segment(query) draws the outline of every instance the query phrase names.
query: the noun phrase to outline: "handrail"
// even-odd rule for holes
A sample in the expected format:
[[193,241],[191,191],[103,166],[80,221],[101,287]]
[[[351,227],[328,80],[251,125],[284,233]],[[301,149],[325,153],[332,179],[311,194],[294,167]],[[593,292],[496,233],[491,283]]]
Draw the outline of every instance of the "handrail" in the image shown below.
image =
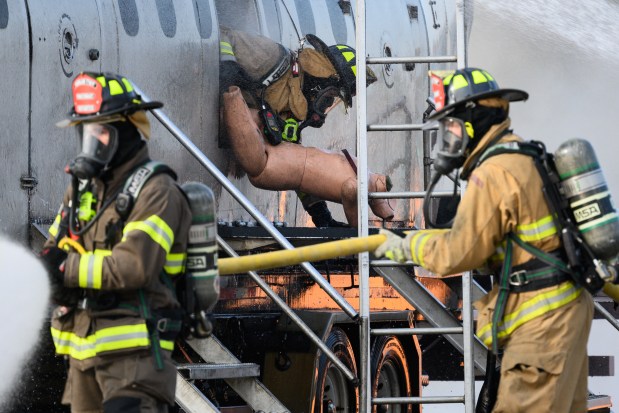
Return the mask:
[[[150,109],[151,112],[160,122],[212,175],[252,216],[284,249],[293,249],[293,246],[275,227],[245,196],[217,167],[160,109]],[[300,265],[311,277],[338,305],[351,319],[357,320],[359,316],[357,312],[313,266],[309,262],[305,262]],[[151,100],[140,88],[133,84],[135,91],[139,94],[145,103]]]

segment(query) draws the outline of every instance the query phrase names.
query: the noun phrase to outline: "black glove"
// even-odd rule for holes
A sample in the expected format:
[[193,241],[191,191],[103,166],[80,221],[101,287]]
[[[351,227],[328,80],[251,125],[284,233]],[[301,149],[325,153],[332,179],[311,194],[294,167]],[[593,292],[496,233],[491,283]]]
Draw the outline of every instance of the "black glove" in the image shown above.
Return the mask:
[[64,264],[68,255],[66,251],[56,247],[45,248],[41,253],[40,257],[44,265],[47,270],[51,288],[51,298],[52,302],[58,305],[69,306],[76,306],[80,292],[78,288],[69,288],[64,286]]
[[228,91],[229,86],[237,86],[244,90],[254,90],[258,85],[250,77],[247,73],[237,62],[231,61],[224,61],[220,63],[220,68],[219,85],[220,95]]

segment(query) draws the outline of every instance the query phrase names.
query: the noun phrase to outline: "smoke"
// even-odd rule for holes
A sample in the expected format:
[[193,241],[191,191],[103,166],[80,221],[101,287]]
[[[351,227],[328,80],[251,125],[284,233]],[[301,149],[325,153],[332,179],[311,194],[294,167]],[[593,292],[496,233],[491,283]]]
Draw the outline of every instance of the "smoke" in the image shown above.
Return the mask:
[[3,281],[0,290],[0,307],[2,315],[2,338],[0,342],[0,406],[4,405],[28,358],[32,353],[38,341],[40,331],[46,317],[49,291],[48,281],[45,269],[32,252],[0,236],[0,264],[3,274]]
[[587,139],[593,144],[616,204],[619,194],[619,164],[616,160],[618,153],[619,135],[615,130],[614,110],[619,109],[619,77],[617,73],[619,66],[619,24],[619,7],[616,2],[603,0],[586,2],[574,0],[522,0],[516,3],[485,0],[476,0],[474,6],[472,32],[470,37],[468,65],[486,69],[493,74],[501,87],[522,89],[530,93],[529,101],[511,104],[510,113],[515,132],[527,139],[543,140],[552,151],[569,138],[578,137]]

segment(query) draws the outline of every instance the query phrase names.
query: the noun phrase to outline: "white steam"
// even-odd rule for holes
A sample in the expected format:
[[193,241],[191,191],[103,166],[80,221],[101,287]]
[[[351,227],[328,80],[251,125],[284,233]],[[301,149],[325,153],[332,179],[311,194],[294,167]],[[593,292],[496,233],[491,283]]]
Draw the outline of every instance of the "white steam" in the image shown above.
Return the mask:
[[[475,0],[472,30],[469,45],[468,65],[486,69],[494,76],[501,87],[522,89],[530,93],[529,101],[511,104],[510,114],[514,131],[525,139],[543,140],[552,152],[563,142],[572,137],[586,138],[592,143],[611,191],[615,206],[619,206],[619,127],[619,112],[619,3],[615,0],[523,0],[517,1]],[[616,344],[619,334],[604,321],[595,320],[589,343],[589,353],[593,355],[611,355],[617,359],[619,355]],[[615,377],[592,377],[589,381],[589,388],[593,393],[610,395],[615,405],[619,399],[619,379]]]
[[0,405],[4,404],[24,365],[38,343],[39,333],[46,317],[48,303],[49,289],[48,280],[45,269],[33,253],[18,245],[0,236],[0,267],[2,271],[2,282],[0,288],[0,309],[2,316],[2,338],[0,342]]
[[570,0],[522,0],[518,2],[502,2],[490,0],[476,0],[474,4],[472,33],[470,38],[468,66],[485,68],[494,76],[501,87],[522,89],[530,93],[529,101],[511,104],[510,113],[514,130],[525,139],[543,140],[552,152],[563,142],[572,137],[586,138],[593,144],[616,205],[619,197],[619,132],[616,127],[615,111],[619,109],[619,33],[619,4],[605,0],[592,1]]

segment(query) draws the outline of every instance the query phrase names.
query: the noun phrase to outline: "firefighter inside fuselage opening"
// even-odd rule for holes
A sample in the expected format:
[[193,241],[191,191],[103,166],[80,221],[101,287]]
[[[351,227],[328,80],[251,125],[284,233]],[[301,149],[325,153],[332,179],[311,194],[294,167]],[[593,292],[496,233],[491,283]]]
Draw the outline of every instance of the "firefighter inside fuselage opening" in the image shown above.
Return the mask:
[[[341,203],[349,225],[357,226],[357,183],[355,159],[347,153],[339,153],[301,145],[301,131],[307,127],[321,128],[330,110],[341,102],[350,107],[355,93],[356,65],[354,48],[344,45],[327,46],[316,36],[308,34],[305,39],[314,48],[306,47],[294,52],[268,38],[220,27],[220,90],[223,96],[223,121],[236,161],[247,174],[251,183],[258,188],[273,190],[295,190],[303,205],[317,227],[338,226],[344,225],[333,219],[325,201]],[[384,220],[393,219],[393,210],[385,199],[373,199],[368,202],[373,213]],[[370,192],[383,192],[391,189],[390,177],[370,172],[368,186]],[[368,68],[368,85],[377,80],[375,74]]]

